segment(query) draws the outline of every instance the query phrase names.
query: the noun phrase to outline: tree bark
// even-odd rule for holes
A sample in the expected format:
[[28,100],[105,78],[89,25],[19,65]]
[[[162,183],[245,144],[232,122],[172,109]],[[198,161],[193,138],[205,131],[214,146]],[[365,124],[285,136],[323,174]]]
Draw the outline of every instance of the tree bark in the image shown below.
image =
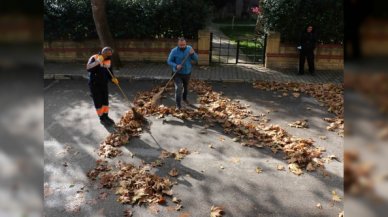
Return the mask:
[[[265,34],[263,22],[262,24],[262,18],[263,16],[264,15],[261,14],[257,15],[257,16],[255,28],[255,33],[256,37],[260,37],[264,35]],[[262,0],[258,0],[258,5],[261,9],[262,7]]]
[[241,18],[243,9],[243,0],[236,0],[235,3],[235,15],[237,18]]
[[92,12],[94,21],[99,39],[102,47],[106,47],[107,46],[111,47],[114,51],[112,61],[113,61],[113,65],[118,68],[122,66],[121,61],[119,57],[118,52],[115,45],[114,40],[110,31],[106,13],[106,0],[91,0]]

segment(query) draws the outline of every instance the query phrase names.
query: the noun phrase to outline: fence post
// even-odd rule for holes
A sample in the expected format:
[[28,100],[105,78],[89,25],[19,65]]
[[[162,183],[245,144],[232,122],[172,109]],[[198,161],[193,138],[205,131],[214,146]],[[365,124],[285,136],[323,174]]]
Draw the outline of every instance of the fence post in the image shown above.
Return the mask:
[[267,40],[267,33],[265,33],[264,41],[263,54],[263,58],[262,56],[263,60],[263,65],[265,65],[266,54]]
[[236,58],[236,64],[238,64],[239,56],[240,42],[240,40],[238,40],[237,43]]

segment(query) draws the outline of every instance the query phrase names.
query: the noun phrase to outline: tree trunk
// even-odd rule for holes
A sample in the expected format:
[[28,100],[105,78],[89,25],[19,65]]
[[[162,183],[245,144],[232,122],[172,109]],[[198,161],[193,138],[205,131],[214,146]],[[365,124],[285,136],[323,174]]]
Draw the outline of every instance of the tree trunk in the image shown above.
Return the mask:
[[[260,37],[264,35],[265,34],[264,27],[263,22],[262,24],[262,19],[263,15],[261,14],[257,15],[257,16],[255,28],[255,33],[256,37]],[[262,8],[262,0],[258,0],[258,4],[259,8]]]
[[115,46],[114,40],[110,31],[106,14],[106,0],[91,0],[92,12],[94,21],[96,28],[100,41],[102,47],[108,46],[112,48],[114,51],[112,60],[115,67],[121,67],[121,61],[118,54],[117,50]]
[[243,9],[243,0],[236,0],[235,3],[235,15],[237,18],[241,18]]

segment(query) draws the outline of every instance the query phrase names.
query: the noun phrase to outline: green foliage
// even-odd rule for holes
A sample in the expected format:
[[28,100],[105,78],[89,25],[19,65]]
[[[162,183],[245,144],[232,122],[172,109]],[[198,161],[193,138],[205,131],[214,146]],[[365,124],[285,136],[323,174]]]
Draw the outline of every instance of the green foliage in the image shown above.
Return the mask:
[[343,16],[343,1],[333,0],[291,0],[293,1],[285,0],[265,0],[261,6],[263,9],[264,28],[268,31],[276,31],[281,33],[283,41],[290,42],[298,42],[301,32],[305,30],[306,25],[310,23],[314,26],[318,37],[318,41],[324,43],[342,43],[343,39],[343,31],[344,27]]
[[[208,4],[208,0],[197,0],[193,1],[181,0],[109,0],[107,3],[107,13],[108,21],[112,33],[115,38],[169,38],[183,36],[190,38],[195,38],[199,29],[204,28],[209,13]],[[67,39],[72,40],[79,40],[97,38],[92,13],[90,0],[44,0],[44,4],[45,40]]]

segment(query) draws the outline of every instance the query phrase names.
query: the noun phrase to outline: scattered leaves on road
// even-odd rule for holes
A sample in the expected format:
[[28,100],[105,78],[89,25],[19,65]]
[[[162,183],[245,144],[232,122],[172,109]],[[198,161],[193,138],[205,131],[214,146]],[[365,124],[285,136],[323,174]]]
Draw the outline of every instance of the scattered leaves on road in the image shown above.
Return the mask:
[[262,168],[258,167],[256,167],[256,173],[260,174],[261,173],[263,172]]
[[288,125],[295,128],[308,128],[308,121],[306,120],[298,120],[294,122],[289,124]]
[[[323,84],[301,83],[291,82],[287,83],[275,82],[261,81],[257,81],[253,83],[253,87],[261,90],[272,91],[280,91],[285,92],[290,91],[294,91],[294,93],[304,93],[311,96],[315,98],[319,101],[321,106],[325,106],[328,108],[328,112],[334,113],[337,117],[335,118],[333,124],[328,125],[328,130],[333,131],[337,131],[338,134],[343,137],[344,133],[344,99],[343,95],[344,91],[344,84],[334,84],[330,83]],[[311,110],[311,107],[307,107],[308,110]]]

